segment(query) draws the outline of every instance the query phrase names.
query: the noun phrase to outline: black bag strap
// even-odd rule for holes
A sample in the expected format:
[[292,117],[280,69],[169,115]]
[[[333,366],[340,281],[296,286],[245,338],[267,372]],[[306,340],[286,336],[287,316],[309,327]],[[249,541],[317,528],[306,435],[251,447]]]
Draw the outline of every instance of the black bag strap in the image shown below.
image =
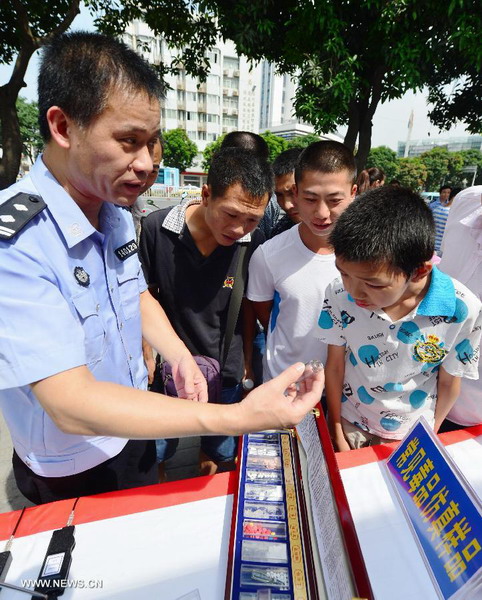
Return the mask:
[[224,334],[221,370],[224,368],[235,329],[238,318],[244,291],[245,283],[247,275],[248,262],[247,257],[247,250],[248,244],[242,243],[240,246],[233,288],[231,293],[228,310],[225,335]]

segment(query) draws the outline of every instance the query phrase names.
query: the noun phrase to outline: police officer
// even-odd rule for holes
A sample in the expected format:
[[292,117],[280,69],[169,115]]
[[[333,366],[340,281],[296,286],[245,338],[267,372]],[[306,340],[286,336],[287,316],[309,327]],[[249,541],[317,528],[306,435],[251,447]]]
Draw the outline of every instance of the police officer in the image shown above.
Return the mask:
[[[133,205],[153,167],[153,149],[159,136],[161,85],[150,66],[119,41],[97,34],[78,32],[58,36],[43,52],[39,77],[40,128],[46,147],[27,176],[0,194],[0,403],[12,436],[14,473],[20,491],[34,503],[156,483],[155,445],[152,438],[221,433],[235,435],[247,431],[290,425],[300,420],[321,395],[322,379],[319,375],[303,384],[303,395],[289,387],[299,376],[302,365],[293,366],[281,376],[250,394],[239,406],[207,405],[206,383],[184,344],[178,338],[161,308],[148,291],[139,264],[131,214],[121,208]],[[141,334],[172,365],[173,375],[180,398],[169,398],[145,391],[147,375],[141,353]]]

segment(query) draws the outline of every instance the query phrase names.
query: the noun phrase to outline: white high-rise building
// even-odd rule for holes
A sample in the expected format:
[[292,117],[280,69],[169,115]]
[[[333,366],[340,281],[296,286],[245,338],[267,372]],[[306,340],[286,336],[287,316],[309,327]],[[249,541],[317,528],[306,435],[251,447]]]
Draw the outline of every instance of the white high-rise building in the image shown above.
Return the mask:
[[[260,82],[260,67],[251,68],[246,59],[236,55],[235,46],[230,42],[219,42],[208,54],[211,67],[207,80],[203,83],[187,74],[182,67],[178,76],[166,75],[166,82],[169,87],[165,99],[162,103],[162,120],[161,124],[163,131],[179,128],[184,129],[191,140],[195,142],[200,151],[223,134],[231,131],[240,130],[259,132]],[[173,58],[178,55],[176,51],[168,48],[164,40],[155,37],[145,23],[137,21],[129,25],[123,39],[133,48],[143,53],[144,57],[153,64],[171,64]]]

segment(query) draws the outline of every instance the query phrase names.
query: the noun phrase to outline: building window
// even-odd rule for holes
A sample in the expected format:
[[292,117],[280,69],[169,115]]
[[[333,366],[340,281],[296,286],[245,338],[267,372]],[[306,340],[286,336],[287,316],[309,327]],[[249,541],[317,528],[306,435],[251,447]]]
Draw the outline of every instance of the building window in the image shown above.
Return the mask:
[[226,57],[226,55],[223,59],[223,68],[226,69],[239,69],[239,58],[237,57]]
[[219,75],[209,74],[207,80],[208,84],[219,86],[220,80]]
[[216,95],[212,94],[207,94],[207,99],[210,104],[219,105],[220,103],[220,97]]

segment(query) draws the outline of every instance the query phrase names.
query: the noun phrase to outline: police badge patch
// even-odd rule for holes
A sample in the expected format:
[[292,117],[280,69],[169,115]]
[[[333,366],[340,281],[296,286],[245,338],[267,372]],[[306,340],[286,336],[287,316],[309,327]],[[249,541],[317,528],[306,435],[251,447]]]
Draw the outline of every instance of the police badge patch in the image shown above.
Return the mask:
[[90,277],[83,267],[79,266],[78,266],[74,268],[74,276],[78,284],[84,287],[88,287],[90,284]]

